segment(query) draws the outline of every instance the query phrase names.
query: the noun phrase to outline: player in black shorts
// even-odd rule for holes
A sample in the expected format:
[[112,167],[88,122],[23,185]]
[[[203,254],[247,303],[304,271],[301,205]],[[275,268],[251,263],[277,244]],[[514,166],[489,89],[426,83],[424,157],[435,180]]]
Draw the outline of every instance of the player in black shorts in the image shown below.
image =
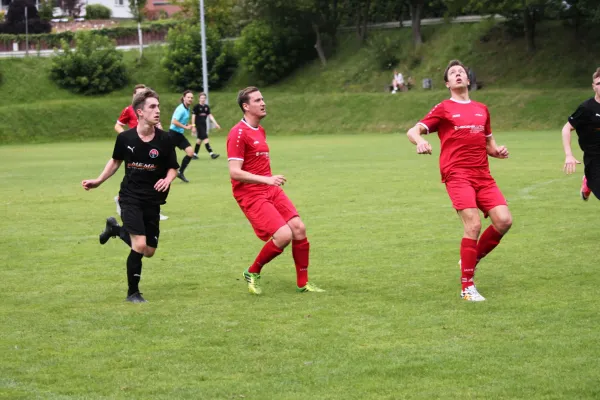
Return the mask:
[[199,95],[199,103],[194,106],[192,112],[192,136],[198,136],[194,150],[194,159],[198,159],[197,155],[201,145],[204,144],[207,151],[212,159],[218,158],[219,154],[213,152],[209,142],[207,127],[207,118],[211,118],[210,119],[217,129],[221,128],[211,113],[210,108],[206,101],[207,95],[202,91]]
[[160,234],[159,223],[160,205],[165,204],[169,191],[170,185],[176,177],[178,167],[173,140],[168,133],[156,128],[160,116],[158,95],[150,89],[146,89],[134,97],[132,105],[139,119],[138,126],[122,133],[117,137],[112,156],[97,179],[82,180],[83,189],[88,190],[98,187],[115,173],[123,162],[125,162],[125,175],[122,182],[119,194],[122,213],[123,227],[119,226],[115,218],[111,217],[107,219],[105,229],[100,235],[100,243],[104,244],[112,237],[119,236],[131,249],[127,261],[128,294],[126,300],[133,303],[141,303],[146,302],[139,291],[139,282],[141,277],[143,257],[152,257],[156,251]]
[[600,68],[597,68],[592,77],[592,87],[595,93],[595,96],[583,102],[577,109],[568,119],[562,130],[563,145],[566,156],[564,167],[564,171],[568,174],[575,173],[576,165],[581,163],[573,157],[571,147],[571,131],[575,129],[579,139],[579,146],[583,152],[584,162],[584,175],[580,192],[582,199],[587,201],[592,192],[600,200]]

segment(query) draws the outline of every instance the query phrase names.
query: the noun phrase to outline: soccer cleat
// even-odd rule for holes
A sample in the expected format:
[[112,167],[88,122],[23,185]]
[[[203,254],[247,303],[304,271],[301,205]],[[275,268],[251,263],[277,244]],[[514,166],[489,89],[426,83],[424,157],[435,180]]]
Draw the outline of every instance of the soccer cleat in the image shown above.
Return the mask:
[[199,159],[198,155],[195,153],[194,152],[192,159],[196,160]]
[[117,227],[121,227],[120,226],[117,221],[114,217],[109,217],[108,219],[107,217],[105,228],[103,232],[99,235],[99,241],[101,245],[105,244],[111,237],[116,237],[116,236],[113,232],[113,228]]
[[177,173],[177,177],[183,181],[183,182],[188,183],[189,183],[189,181],[184,175],[181,171],[178,171]]
[[585,176],[583,176],[580,192],[580,193],[582,200],[587,201],[588,201],[589,197],[590,197],[591,191],[587,185],[587,180]]
[[485,300],[485,298],[481,295],[479,293],[474,285],[471,285],[461,291],[461,298],[467,301],[476,302],[486,301]]
[[251,273],[247,270],[243,272],[243,276],[246,281],[248,285],[248,291],[252,294],[259,295],[263,292],[260,286],[260,274],[255,273]]
[[147,303],[147,301],[142,297],[142,293],[138,292],[136,292],[126,297],[125,301],[133,303]]
[[210,155],[212,159],[217,159],[220,155],[221,154],[213,153]]
[[118,216],[121,216],[121,208],[119,202],[119,197],[118,195],[114,197],[114,200],[116,204],[116,212]]
[[303,287],[302,288],[298,287],[295,289],[299,292],[324,292],[326,291],[309,282],[307,282],[307,284]]
[[159,214],[160,220],[163,221],[168,219],[169,217],[165,215],[161,214]]

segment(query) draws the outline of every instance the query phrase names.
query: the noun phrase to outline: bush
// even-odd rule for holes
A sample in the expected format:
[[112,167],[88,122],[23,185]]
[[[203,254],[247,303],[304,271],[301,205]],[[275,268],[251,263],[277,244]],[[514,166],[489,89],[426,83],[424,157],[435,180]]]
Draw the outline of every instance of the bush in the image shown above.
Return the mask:
[[46,21],[50,21],[53,17],[53,9],[52,0],[44,0],[46,1],[41,1],[39,4],[39,16],[41,20]]
[[385,70],[390,69],[397,65],[400,60],[400,52],[401,48],[399,40],[392,38],[388,35],[381,34],[383,35],[373,35],[369,41],[369,47],[371,51],[371,55],[377,66],[381,69]]
[[112,15],[112,10],[105,6],[100,4],[91,4],[86,7],[86,12],[85,19],[89,20],[96,19],[110,19]]
[[[170,81],[174,89],[181,91],[186,89],[199,90],[207,90],[203,87],[202,72],[202,58],[200,28],[198,25],[186,25],[182,24],[169,30],[167,38],[168,47],[162,60],[162,65],[169,73]],[[232,46],[222,42],[216,30],[207,27],[206,32],[207,57],[209,86],[215,88],[221,87],[233,74],[236,63]]]
[[316,56],[313,46],[315,39],[301,33],[293,27],[274,27],[263,21],[254,21],[243,29],[240,39],[236,43],[237,51],[241,56],[240,62],[254,77],[259,85],[273,83],[284,77],[297,67]]
[[68,41],[62,41],[62,54],[58,54],[53,58],[50,75],[51,79],[60,86],[73,92],[89,95],[107,93],[120,88],[127,84],[127,75],[122,53],[116,50],[115,44],[112,40],[89,31],[77,32],[75,37],[76,49],[71,51]]

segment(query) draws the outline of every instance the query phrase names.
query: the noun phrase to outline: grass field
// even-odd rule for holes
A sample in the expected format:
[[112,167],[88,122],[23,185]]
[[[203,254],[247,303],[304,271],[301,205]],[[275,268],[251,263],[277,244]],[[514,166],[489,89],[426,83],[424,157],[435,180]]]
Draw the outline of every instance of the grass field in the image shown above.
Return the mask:
[[[599,241],[597,199],[584,204],[577,196],[581,174],[567,177],[561,171],[563,158],[559,132],[522,132],[496,133],[497,142],[509,146],[510,160],[491,160],[492,170],[513,211],[514,227],[498,248],[482,262],[476,278],[479,290],[488,300],[477,305],[459,300],[458,248],[462,229],[439,180],[436,157],[417,156],[404,135],[270,136],[273,171],[288,176],[286,190],[305,220],[312,246],[310,279],[328,291],[322,294],[296,294],[294,268],[289,250],[263,270],[264,296],[250,297],[240,275],[262,247],[231,196],[225,156],[213,162],[204,154],[188,168],[189,185],[176,181],[163,211],[171,218],[161,224],[161,242],[155,258],[145,259],[141,288],[149,304],[137,305],[123,303],[126,292],[125,261],[128,251],[118,239],[100,247],[97,236],[106,217],[114,214],[113,196],[117,193],[122,171],[97,190],[87,193],[80,186],[80,180],[98,175],[112,151],[112,141],[0,147],[0,188],[2,216],[0,220],[0,261],[2,268],[0,299],[0,398],[13,399],[520,399],[599,399],[600,361],[598,307],[600,280],[595,259]],[[224,154],[223,133],[212,138],[215,149]]]

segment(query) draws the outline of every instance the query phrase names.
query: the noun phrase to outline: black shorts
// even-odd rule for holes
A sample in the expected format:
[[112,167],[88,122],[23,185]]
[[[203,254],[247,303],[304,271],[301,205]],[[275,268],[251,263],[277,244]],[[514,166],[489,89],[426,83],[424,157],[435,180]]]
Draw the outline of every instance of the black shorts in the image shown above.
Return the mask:
[[160,205],[142,205],[135,203],[130,203],[125,199],[120,199],[121,215],[124,227],[129,234],[140,235],[146,236],[146,244],[150,247],[157,248],[160,234],[159,224],[160,218]]
[[191,146],[189,142],[185,137],[184,134],[177,132],[173,130],[168,130],[171,135],[173,139],[174,144],[181,150],[185,150],[186,148]]
[[198,126],[197,127],[197,139],[199,140],[203,140],[208,139],[208,135],[207,131],[206,126],[204,123],[202,127]]

